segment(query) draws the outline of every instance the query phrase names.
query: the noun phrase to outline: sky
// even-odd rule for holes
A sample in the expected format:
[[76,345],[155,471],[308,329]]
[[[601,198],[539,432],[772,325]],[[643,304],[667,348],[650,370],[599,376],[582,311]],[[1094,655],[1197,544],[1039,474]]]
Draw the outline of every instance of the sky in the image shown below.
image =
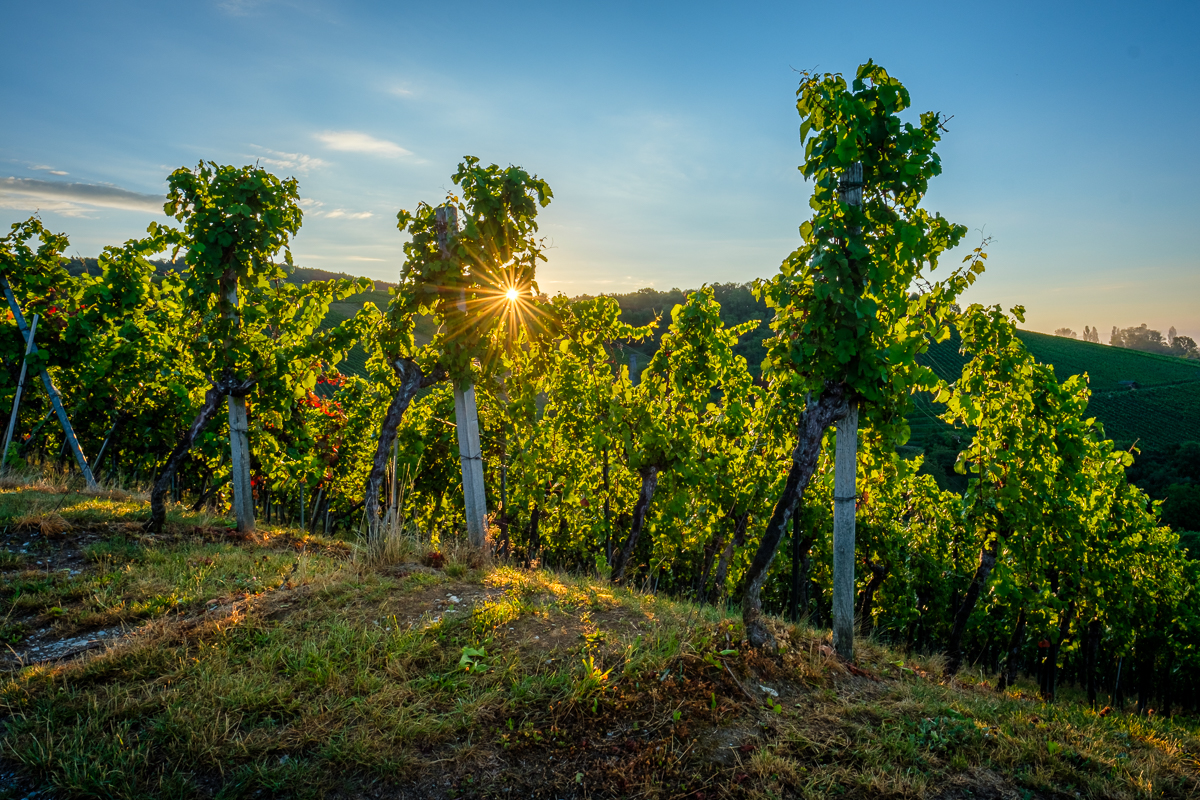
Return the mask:
[[859,64],[873,58],[910,89],[914,115],[929,109],[952,117],[939,149],[945,173],[932,182],[925,206],[972,230],[950,265],[988,236],[989,267],[966,301],[1024,306],[1030,330],[1098,327],[1105,342],[1111,328],[1142,324],[1200,338],[1200,136],[1200,3],[620,3],[431,3],[304,0],[200,0],[184,3],[0,1],[9,35],[0,54],[0,226],[40,213],[47,226],[70,235],[70,255],[93,256],[165,219],[160,206],[170,171],[202,161],[260,166],[298,179],[307,214],[292,251],[299,265],[395,281],[403,256],[396,211],[444,198],[462,156],[524,167],[549,182],[555,199],[538,217],[550,260],[538,271],[541,290],[571,295],[746,281],[769,276],[799,243],[798,227],[809,215],[795,100],[801,69],[852,75]]

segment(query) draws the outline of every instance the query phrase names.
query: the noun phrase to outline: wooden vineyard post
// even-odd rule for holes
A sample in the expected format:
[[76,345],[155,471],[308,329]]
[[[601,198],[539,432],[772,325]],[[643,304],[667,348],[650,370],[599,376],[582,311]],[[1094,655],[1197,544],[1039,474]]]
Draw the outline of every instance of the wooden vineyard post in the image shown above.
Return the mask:
[[[43,368],[40,374],[54,411],[65,433],[65,444],[71,451],[80,469],[88,488],[95,490],[99,488],[72,428],[70,421],[57,390],[47,370]],[[27,343],[27,352],[31,355],[37,353],[37,345],[33,343],[31,333],[26,324],[21,310],[6,278],[0,277],[0,285],[3,289],[21,335]]]
[[[858,414],[858,404],[852,397],[847,415],[837,423],[835,461],[833,556],[832,625],[834,648],[840,658],[850,662],[854,658],[855,531],[856,469]],[[862,207],[863,172],[861,163],[854,163],[848,167],[839,188],[840,200],[850,206]],[[857,236],[862,231],[852,230],[852,235]]]
[[[255,529],[254,508],[250,472],[249,430],[246,399],[244,395],[238,396],[229,394],[228,401],[231,459],[231,481],[233,485],[233,508],[238,532],[249,532]],[[226,316],[232,319],[238,318],[238,299],[236,283],[232,283],[226,288],[225,298],[228,304]]]
[[18,411],[24,388],[29,356],[34,343],[39,317],[36,313],[32,322],[25,352],[20,371],[12,410],[4,441],[3,453],[0,457],[0,469],[7,469],[7,456],[18,416]]
[[[454,391],[456,427],[462,473],[464,504],[469,543],[472,547],[481,548],[485,545],[486,503],[482,457],[480,444],[477,408],[474,387],[470,381],[455,382]],[[449,204],[436,208],[436,219],[439,244],[444,254],[449,257],[449,238],[458,228],[457,209]],[[460,295],[457,306],[462,313],[466,311],[466,296]]]

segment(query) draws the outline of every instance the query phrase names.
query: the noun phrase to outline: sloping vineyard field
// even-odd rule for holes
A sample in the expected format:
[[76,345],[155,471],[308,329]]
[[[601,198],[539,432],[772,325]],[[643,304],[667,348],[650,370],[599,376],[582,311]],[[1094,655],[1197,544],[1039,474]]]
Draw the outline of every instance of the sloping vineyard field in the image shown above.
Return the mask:
[[[1028,331],[1019,331],[1020,338],[1039,361],[1052,365],[1059,380],[1086,371],[1093,394],[1089,409],[1104,425],[1108,436],[1126,445],[1139,441],[1139,447],[1156,449],[1180,442],[1200,440],[1200,362],[1087,342]],[[950,427],[936,417],[943,410],[927,396],[918,396],[909,421],[912,434],[909,444],[912,452],[923,452],[939,432],[949,431]],[[960,373],[965,360],[959,351],[960,340],[955,336],[930,348],[922,360],[944,380],[953,381]],[[1131,389],[1121,382],[1137,382],[1139,389]]]
[[1136,443],[1143,449],[1159,449],[1185,441],[1200,441],[1200,381],[1195,383],[1099,395],[1092,397],[1089,411],[1104,423],[1106,435],[1122,445]]
[[1134,381],[1144,387],[1200,381],[1200,361],[1177,358],[1028,331],[1020,331],[1019,336],[1039,361],[1054,365],[1057,377],[1061,380],[1071,375],[1087,372],[1093,394],[1123,390],[1122,381]]

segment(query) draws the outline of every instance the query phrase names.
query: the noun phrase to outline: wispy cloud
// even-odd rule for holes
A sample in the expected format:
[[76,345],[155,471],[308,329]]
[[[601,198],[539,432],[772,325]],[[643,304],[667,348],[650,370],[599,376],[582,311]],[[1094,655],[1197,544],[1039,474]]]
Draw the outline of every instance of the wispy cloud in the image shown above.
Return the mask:
[[330,14],[330,4],[321,1],[301,0],[217,0],[215,5],[218,10],[229,16],[236,17],[262,17],[272,14],[277,16],[281,14],[302,15],[329,22],[336,18]]
[[388,259],[364,256],[346,255],[340,253],[336,255],[307,253],[297,257],[297,261],[322,260],[329,260],[359,262],[382,262],[390,260]]
[[162,215],[165,197],[134,192],[110,185],[45,181],[34,179],[9,177],[0,179],[0,206],[7,208],[52,211],[69,216],[84,216],[89,207],[97,207],[139,211]]
[[325,211],[323,201],[307,198],[300,201],[300,205],[304,209],[306,216],[310,218],[345,219],[355,220],[371,218],[374,212],[367,211],[355,212],[340,208]]
[[61,176],[65,176],[69,174],[68,172],[57,170],[50,166],[46,165],[31,165],[30,169],[37,171],[46,171],[50,174]]
[[367,154],[395,158],[413,155],[410,151],[393,142],[377,138],[361,132],[353,131],[326,131],[316,135],[316,138],[332,150],[363,153]]
[[216,5],[218,9],[232,16],[242,17],[250,15],[261,7],[268,4],[262,0],[221,0]]
[[273,150],[255,145],[251,145],[252,149],[267,155],[253,155],[249,157],[255,158],[261,163],[284,170],[291,170],[303,174],[312,169],[316,169],[328,165],[325,161],[319,158],[300,153],[290,153]]

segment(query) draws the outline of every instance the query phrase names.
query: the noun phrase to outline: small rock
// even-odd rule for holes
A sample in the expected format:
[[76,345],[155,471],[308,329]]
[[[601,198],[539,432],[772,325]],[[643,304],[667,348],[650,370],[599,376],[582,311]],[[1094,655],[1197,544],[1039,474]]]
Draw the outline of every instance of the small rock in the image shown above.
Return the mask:
[[759,688],[765,693],[773,697],[778,697],[780,693],[776,690],[764,685],[760,685]]
[[448,595],[448,601],[451,603],[456,604],[461,602],[460,598],[456,596],[452,595]]

